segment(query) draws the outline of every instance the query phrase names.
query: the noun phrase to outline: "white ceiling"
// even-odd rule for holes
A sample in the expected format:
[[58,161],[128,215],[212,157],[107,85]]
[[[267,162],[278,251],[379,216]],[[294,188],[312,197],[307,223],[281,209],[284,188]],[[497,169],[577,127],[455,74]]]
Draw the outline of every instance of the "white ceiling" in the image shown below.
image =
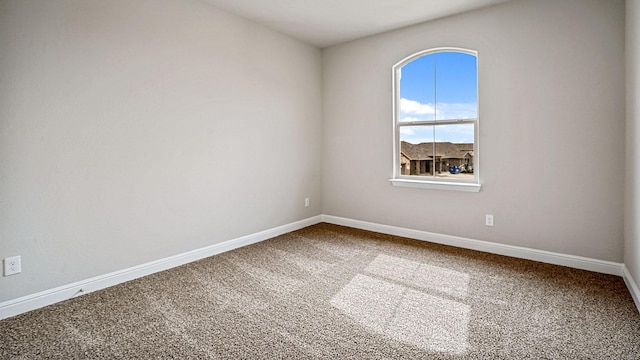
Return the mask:
[[408,26],[504,2],[510,0],[202,0],[219,8],[262,24],[308,43],[322,48],[358,38]]

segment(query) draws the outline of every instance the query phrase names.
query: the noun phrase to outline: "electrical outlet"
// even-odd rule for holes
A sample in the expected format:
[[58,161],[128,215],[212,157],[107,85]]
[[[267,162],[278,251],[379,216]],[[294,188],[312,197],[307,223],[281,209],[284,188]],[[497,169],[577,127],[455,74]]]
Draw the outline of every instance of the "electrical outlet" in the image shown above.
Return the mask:
[[307,197],[305,199],[305,207],[309,207],[310,205],[310,199],[311,198]]
[[489,214],[487,214],[485,220],[485,224],[486,226],[493,227],[494,225],[494,216]]
[[19,256],[15,256],[13,257],[5,258],[4,261],[4,277],[20,273],[21,271],[21,257]]

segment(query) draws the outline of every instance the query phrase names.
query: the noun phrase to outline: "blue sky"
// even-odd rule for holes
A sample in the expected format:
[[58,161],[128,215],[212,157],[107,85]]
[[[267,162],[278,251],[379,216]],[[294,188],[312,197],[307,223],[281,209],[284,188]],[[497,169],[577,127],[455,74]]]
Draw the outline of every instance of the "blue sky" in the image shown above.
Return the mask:
[[[477,118],[477,72],[476,57],[470,54],[450,52],[442,52],[423,56],[403,66],[401,71],[400,90],[400,121]],[[473,142],[474,134],[473,125],[464,124],[462,125],[430,126],[414,126],[401,128],[401,139],[414,143],[433,141],[435,135],[436,141],[466,142]]]

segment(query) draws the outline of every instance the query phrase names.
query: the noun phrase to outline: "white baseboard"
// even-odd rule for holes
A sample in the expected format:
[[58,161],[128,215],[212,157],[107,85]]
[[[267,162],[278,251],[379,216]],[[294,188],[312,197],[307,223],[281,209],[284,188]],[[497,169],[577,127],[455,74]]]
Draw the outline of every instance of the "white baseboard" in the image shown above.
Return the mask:
[[393,235],[458,247],[518,258],[531,260],[601,273],[622,276],[623,264],[607,261],[528,248],[495,243],[479,240],[410,229],[362,221],[327,215],[322,215],[323,221],[328,223]]
[[208,257],[265,240],[312,225],[322,222],[322,215],[313,217],[259,232],[180,254],[129,268],[69,284],[0,303],[0,320],[43,307],[78,296],[119,284],[128,281],[179,266]]
[[625,264],[623,266],[623,278],[627,287],[629,290],[639,312],[640,312],[640,290],[639,283],[635,281]]
[[182,265],[231,250],[262,241],[321,222],[325,222],[355,228],[474,250],[559,265],[613,275],[622,276],[640,312],[640,289],[624,264],[509,245],[493,243],[485,241],[373,223],[327,215],[319,215],[299,221],[180,254],[107,274],[80,281],[0,303],[0,320],[43,307],[78,296]]

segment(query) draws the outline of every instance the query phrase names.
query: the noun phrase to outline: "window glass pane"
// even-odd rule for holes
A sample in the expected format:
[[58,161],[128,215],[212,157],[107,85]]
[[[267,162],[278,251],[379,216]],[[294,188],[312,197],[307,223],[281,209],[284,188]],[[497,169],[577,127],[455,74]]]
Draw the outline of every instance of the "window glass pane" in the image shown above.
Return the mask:
[[400,90],[400,121],[435,120],[435,57],[432,55],[427,55],[418,58],[404,65],[400,71],[400,82],[399,86]]
[[440,178],[449,178],[474,179],[474,123],[468,124],[440,125],[434,127],[435,135],[435,156],[434,163],[436,176]]
[[400,126],[401,149],[399,157],[399,174],[403,175],[458,179],[473,179],[474,139],[474,124],[463,124],[427,126]]
[[435,57],[436,89],[437,93],[436,100],[436,120],[477,118],[477,65],[476,56],[464,53],[456,52],[442,52],[429,55]]

